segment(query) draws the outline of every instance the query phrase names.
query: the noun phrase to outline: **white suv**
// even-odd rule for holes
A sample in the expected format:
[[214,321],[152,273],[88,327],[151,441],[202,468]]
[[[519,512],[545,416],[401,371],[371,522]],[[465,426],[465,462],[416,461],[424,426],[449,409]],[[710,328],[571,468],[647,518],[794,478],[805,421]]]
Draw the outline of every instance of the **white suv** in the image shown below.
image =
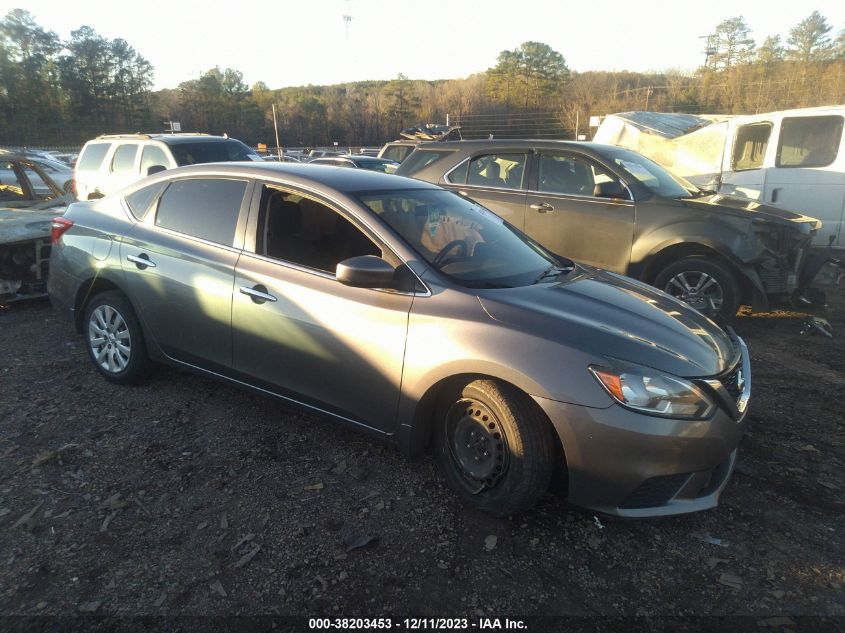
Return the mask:
[[241,141],[226,137],[201,134],[128,134],[124,135],[102,135],[86,143],[81,152],[74,172],[75,192],[78,199],[85,200],[100,198],[119,190],[148,175],[170,168],[199,163],[238,161],[262,161],[261,157]]

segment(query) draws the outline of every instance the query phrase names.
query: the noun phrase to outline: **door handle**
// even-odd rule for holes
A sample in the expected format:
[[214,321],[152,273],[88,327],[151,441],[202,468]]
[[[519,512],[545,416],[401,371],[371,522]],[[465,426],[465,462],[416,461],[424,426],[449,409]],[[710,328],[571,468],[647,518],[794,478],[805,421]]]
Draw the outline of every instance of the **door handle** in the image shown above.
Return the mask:
[[148,255],[143,253],[138,256],[128,255],[127,258],[128,261],[136,264],[139,269],[143,270],[147,268],[155,268],[156,264],[150,260]]
[[553,206],[547,203],[537,203],[532,205],[531,203],[530,208],[539,212],[540,213],[547,213],[551,212],[555,210]]
[[771,201],[773,203],[777,202],[777,200],[778,194],[781,189],[782,188],[775,188],[772,190]]
[[274,295],[269,294],[266,287],[260,284],[252,287],[241,286],[239,290],[243,294],[249,296],[254,303],[261,304],[267,301],[276,303],[277,299]]

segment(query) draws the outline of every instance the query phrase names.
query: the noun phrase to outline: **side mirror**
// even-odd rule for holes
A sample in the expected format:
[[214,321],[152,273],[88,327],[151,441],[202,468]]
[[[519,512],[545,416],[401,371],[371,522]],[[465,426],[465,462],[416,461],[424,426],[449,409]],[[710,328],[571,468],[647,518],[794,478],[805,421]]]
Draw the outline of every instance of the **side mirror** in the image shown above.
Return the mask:
[[351,257],[337,264],[336,277],[339,282],[352,287],[371,288],[387,288],[393,285],[395,270],[389,263],[378,257],[371,255]]
[[153,165],[148,167],[147,167],[145,176],[149,176],[158,173],[167,169],[164,165]]
[[596,184],[593,193],[594,197],[614,199],[619,199],[628,200],[628,193],[619,181],[613,180]]

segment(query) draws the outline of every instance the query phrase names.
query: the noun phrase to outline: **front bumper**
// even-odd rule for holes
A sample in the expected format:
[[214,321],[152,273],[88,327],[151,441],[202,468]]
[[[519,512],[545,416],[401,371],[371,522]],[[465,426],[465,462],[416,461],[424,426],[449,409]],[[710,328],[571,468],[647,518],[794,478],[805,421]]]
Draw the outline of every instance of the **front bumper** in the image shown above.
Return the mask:
[[656,517],[694,512],[715,507],[730,478],[736,461],[737,447],[743,435],[750,394],[750,375],[747,350],[740,340],[742,356],[736,367],[725,375],[734,375],[739,367],[745,374],[738,398],[732,403],[720,401],[729,396],[724,390],[716,394],[719,405],[711,419],[697,421],[675,420],[639,414],[616,404],[603,410],[534,397],[555,427],[564,449],[568,474],[568,499],[571,504],[608,514],[626,517]]

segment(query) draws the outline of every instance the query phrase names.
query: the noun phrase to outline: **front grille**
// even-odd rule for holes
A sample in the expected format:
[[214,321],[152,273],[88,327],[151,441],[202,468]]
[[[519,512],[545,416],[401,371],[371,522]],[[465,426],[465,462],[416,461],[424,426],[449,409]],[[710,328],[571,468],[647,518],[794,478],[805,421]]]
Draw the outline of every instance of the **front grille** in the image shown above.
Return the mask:
[[624,509],[636,509],[654,507],[663,505],[672,499],[688,480],[691,473],[654,477],[646,480],[627,497],[618,507]]
[[742,393],[742,390],[739,384],[739,375],[743,364],[739,361],[730,371],[720,376],[719,380],[728,393],[730,394],[734,401],[738,401]]

